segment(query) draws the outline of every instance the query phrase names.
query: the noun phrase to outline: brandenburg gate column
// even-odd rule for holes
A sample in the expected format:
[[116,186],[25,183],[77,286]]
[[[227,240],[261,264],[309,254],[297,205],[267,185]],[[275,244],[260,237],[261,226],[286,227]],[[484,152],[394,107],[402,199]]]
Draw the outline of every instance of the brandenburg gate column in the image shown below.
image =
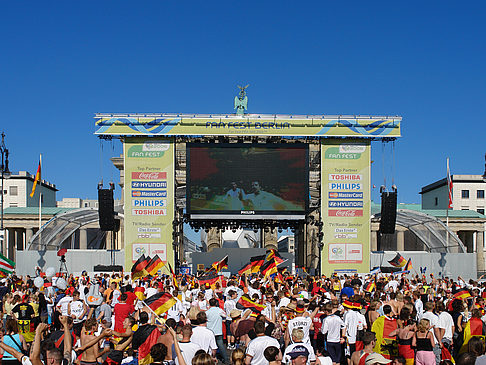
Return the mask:
[[264,233],[263,237],[264,241],[264,248],[268,250],[273,249],[278,250],[278,232],[277,228],[264,227]]
[[478,273],[482,273],[481,274],[485,272],[486,268],[484,257],[484,231],[477,231],[476,234],[476,242],[477,264],[477,269]]
[[212,227],[207,234],[207,249],[210,253],[213,249],[222,247],[221,246],[221,239],[220,234],[218,229],[214,227]]

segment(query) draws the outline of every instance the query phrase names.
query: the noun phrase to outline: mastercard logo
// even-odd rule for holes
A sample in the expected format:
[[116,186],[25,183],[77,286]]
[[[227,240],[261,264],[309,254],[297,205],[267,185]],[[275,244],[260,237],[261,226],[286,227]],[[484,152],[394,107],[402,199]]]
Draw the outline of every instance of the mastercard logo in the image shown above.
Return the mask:
[[338,193],[329,193],[329,197],[332,198],[337,198],[338,197]]
[[132,191],[132,196],[134,197],[138,197],[142,196],[142,193],[139,191]]

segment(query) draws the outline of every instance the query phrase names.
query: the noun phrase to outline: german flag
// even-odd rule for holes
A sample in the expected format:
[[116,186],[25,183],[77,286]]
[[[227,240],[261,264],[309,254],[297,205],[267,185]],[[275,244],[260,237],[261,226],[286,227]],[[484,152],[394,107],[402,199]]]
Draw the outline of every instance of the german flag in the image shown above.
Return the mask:
[[392,260],[388,261],[390,265],[391,265],[395,267],[403,267],[407,264],[407,260],[402,256],[401,257],[400,253],[397,253],[395,257]]
[[134,264],[131,269],[131,275],[133,280],[135,280],[143,277],[148,275],[148,273],[145,269],[151,258],[147,257],[146,259],[145,255],[143,255],[139,257],[139,258]]
[[175,277],[176,275],[170,263],[169,262],[169,267],[171,275]]
[[41,158],[42,156],[40,155],[38,168],[37,170],[33,184],[32,190],[30,194],[31,199],[34,196],[37,184],[40,182],[41,178]]
[[228,266],[228,256],[225,256],[222,260],[215,262],[211,265],[210,271],[215,270],[213,271],[218,272],[220,271],[224,268],[227,268]]
[[411,271],[413,269],[412,265],[411,258],[409,258],[404,268],[404,271]]
[[444,346],[443,346],[441,350],[441,359],[444,360],[449,360],[453,362],[451,363],[455,363],[455,361],[452,356],[449,350]]
[[249,275],[251,273],[252,265],[251,267],[251,262],[249,262],[241,268],[238,272],[239,275]]
[[375,281],[370,281],[365,284],[363,289],[365,289],[363,290],[369,293],[373,292],[375,290],[376,286],[374,282]]
[[132,346],[134,350],[138,350],[138,363],[141,365],[147,365],[152,363],[153,359],[150,354],[150,349],[157,343],[161,333],[155,325],[144,325],[139,327],[137,331],[133,334]]
[[134,293],[140,301],[145,299],[145,288],[141,287],[137,287],[134,289]]
[[251,263],[251,271],[252,273],[256,273],[260,271],[260,269],[264,262],[266,257],[265,255],[259,255],[261,256],[257,256],[251,257],[250,261]]
[[265,278],[269,276],[278,272],[277,268],[277,264],[275,260],[273,259],[269,260],[271,261],[266,261],[261,267],[261,271]]
[[151,308],[157,315],[161,315],[167,311],[176,303],[176,299],[171,295],[169,293],[165,293],[161,292],[153,295],[148,298],[144,303]]
[[236,305],[236,308],[241,310],[250,309],[254,312],[259,313],[265,308],[265,306],[253,301],[249,298],[246,296],[241,296]]
[[468,344],[469,340],[473,337],[480,337],[484,344],[484,338],[483,323],[481,319],[472,317],[467,323],[463,331],[463,342],[462,346],[459,351],[459,354],[461,354],[468,351]]
[[202,276],[198,279],[200,287],[206,286],[208,284],[212,287],[214,287],[216,283],[217,282],[221,279],[220,278],[218,274],[213,272],[214,273],[209,273],[205,275]]
[[274,275],[273,276],[273,280],[278,283],[284,284],[284,279],[282,273],[280,271],[276,271],[278,272]]
[[379,353],[389,360],[391,356],[398,356],[398,349],[395,344],[396,344],[396,336],[392,336],[389,334],[397,329],[397,323],[396,319],[389,320],[387,316],[381,316],[372,323],[371,331],[375,333],[376,337],[376,343],[374,349],[375,352]]
[[453,294],[453,297],[457,299],[466,299],[471,297],[471,295],[469,291],[467,289],[463,288],[464,289],[460,289],[460,290]]
[[342,305],[347,308],[352,309],[358,309],[358,310],[362,309],[362,305],[360,303],[354,302],[347,300],[345,300]]
[[281,257],[277,250],[273,249],[269,249],[271,250],[267,251],[267,255],[265,261],[268,261],[272,259],[272,258],[276,261],[277,265],[279,265],[285,261],[287,261],[282,257]]
[[147,271],[149,275],[154,276],[157,274],[158,270],[164,266],[164,264],[162,260],[160,259],[158,255],[155,255],[150,261],[147,265],[145,269]]

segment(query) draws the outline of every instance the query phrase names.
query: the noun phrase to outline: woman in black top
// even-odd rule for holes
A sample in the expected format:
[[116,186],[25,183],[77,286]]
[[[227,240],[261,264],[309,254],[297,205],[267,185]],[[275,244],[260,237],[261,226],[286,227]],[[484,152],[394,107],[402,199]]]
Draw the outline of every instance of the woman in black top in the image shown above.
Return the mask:
[[415,361],[417,365],[436,365],[435,356],[433,350],[435,343],[433,334],[429,331],[430,327],[430,322],[426,319],[421,319],[417,327],[417,331],[414,336],[412,340],[412,345],[416,350],[416,354]]

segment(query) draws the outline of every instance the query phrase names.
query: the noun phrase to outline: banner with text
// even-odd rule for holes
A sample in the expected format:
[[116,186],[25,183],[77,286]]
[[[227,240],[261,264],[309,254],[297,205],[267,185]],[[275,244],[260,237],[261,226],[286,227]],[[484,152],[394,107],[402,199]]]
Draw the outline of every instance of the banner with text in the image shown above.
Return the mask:
[[321,142],[321,210],[323,223],[324,243],[321,264],[321,270],[323,274],[329,275],[336,271],[345,270],[364,273],[369,272],[370,238],[370,142],[365,140],[355,140],[351,139],[341,140],[328,139]]
[[[142,255],[153,257],[156,253],[164,263],[170,262],[174,267],[174,258],[172,244],[172,223],[174,216],[174,144],[172,138],[162,139],[133,137],[125,139],[124,148],[124,196],[125,216],[124,220],[125,260],[125,270],[129,271],[136,260]],[[168,273],[168,268],[164,267],[160,271]]]
[[298,116],[290,117],[277,116],[273,117],[267,115],[233,116],[183,116],[179,117],[169,116],[149,116],[129,115],[121,117],[96,115],[96,135],[144,135],[148,136],[193,135],[206,135],[259,136],[263,135],[272,136],[302,136],[369,137],[373,138],[400,137],[400,117],[355,117],[343,118],[307,117],[303,118]]

